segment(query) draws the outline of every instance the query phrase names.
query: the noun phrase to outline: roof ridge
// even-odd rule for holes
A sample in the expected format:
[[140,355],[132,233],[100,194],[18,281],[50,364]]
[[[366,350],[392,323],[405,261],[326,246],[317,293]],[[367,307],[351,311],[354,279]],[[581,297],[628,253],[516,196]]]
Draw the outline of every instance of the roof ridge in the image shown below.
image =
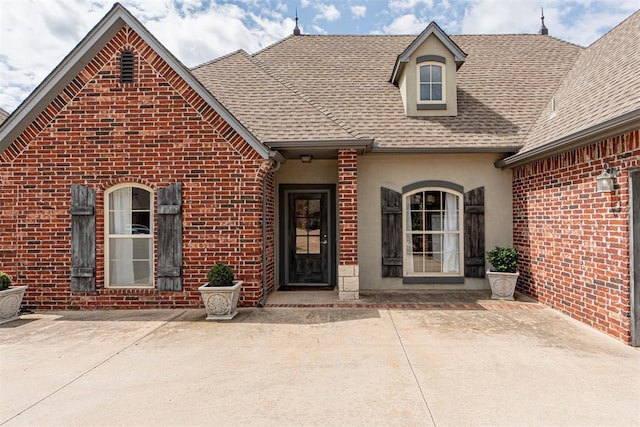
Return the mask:
[[343,130],[357,139],[362,138],[357,130],[352,128],[345,123],[341,123],[333,113],[324,107],[314,101],[307,95],[300,91],[291,84],[273,73],[268,67],[267,65],[252,55],[247,58],[262,71],[307,103],[334,123]]
[[604,34],[597,39],[592,42],[587,48],[590,48],[595,44],[599,42],[604,39],[610,34],[626,23],[628,21],[635,17],[635,15],[640,14],[640,9],[630,15],[626,17],[623,21],[619,22],[618,24],[611,28]]
[[[275,42],[257,51],[251,55],[248,56],[252,57],[262,53],[273,48],[278,45],[295,36],[291,34],[292,35],[290,35]],[[298,37],[300,36],[296,36],[294,37]]]
[[190,68],[191,71],[210,65],[238,54],[243,54],[246,56],[251,56],[243,49],[238,49],[234,51],[219,57],[213,59],[203,63],[197,65]]

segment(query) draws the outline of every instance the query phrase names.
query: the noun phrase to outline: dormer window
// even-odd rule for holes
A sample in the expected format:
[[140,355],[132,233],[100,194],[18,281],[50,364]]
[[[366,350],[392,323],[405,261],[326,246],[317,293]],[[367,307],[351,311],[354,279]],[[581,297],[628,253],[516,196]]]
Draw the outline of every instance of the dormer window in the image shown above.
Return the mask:
[[416,58],[417,73],[416,71],[418,89],[417,94],[417,110],[446,110],[446,77],[446,72],[445,68],[446,60],[444,57],[437,55],[423,55]]
[[398,56],[390,81],[398,87],[405,113],[409,117],[435,117],[456,116],[458,112],[457,99],[457,69],[465,62],[466,55],[457,45],[435,22],[431,22],[423,32]]
[[419,85],[420,89],[419,102],[430,102],[434,101],[441,102],[443,101],[443,67],[439,65],[431,64],[419,66]]

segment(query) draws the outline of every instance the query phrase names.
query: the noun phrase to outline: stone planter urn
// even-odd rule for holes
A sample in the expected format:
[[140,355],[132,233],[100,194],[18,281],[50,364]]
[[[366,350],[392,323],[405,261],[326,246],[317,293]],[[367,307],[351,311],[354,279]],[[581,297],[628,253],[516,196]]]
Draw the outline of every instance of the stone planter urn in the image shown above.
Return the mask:
[[207,315],[206,320],[232,320],[237,314],[237,305],[243,281],[234,281],[232,286],[213,286],[209,283],[199,287],[202,299],[204,303]]
[[8,322],[19,318],[20,308],[23,297],[27,286],[17,286],[13,287],[9,287],[8,289],[0,291],[0,324]]
[[491,299],[510,300],[514,300],[514,293],[519,272],[514,273],[487,271],[486,275],[489,281],[492,293]]

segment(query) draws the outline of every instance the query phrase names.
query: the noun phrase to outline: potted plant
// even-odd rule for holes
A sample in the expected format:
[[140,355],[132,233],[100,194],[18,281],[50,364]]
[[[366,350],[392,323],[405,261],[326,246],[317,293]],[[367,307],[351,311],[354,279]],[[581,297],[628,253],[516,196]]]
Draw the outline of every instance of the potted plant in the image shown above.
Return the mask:
[[10,276],[4,272],[0,272],[0,324],[14,320],[19,318],[21,303],[27,286],[11,286],[12,281]]
[[205,307],[207,314],[206,320],[229,320],[234,318],[237,313],[237,304],[239,299],[240,291],[243,281],[234,281],[234,277],[233,270],[227,265],[222,263],[218,263],[211,268],[206,275],[207,279],[207,283],[199,288]]
[[514,300],[514,292],[518,276],[517,267],[519,256],[517,249],[513,247],[496,247],[488,253],[488,259],[493,268],[489,270],[486,274],[490,284],[492,292],[492,299]]

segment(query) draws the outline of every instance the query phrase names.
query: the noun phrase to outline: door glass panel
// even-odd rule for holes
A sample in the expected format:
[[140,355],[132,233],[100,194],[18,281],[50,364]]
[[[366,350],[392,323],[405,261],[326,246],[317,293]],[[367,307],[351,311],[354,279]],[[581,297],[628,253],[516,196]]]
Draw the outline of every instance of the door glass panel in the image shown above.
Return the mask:
[[320,199],[309,199],[297,198],[295,202],[296,216],[295,220],[296,228],[296,254],[320,254],[321,206]]

